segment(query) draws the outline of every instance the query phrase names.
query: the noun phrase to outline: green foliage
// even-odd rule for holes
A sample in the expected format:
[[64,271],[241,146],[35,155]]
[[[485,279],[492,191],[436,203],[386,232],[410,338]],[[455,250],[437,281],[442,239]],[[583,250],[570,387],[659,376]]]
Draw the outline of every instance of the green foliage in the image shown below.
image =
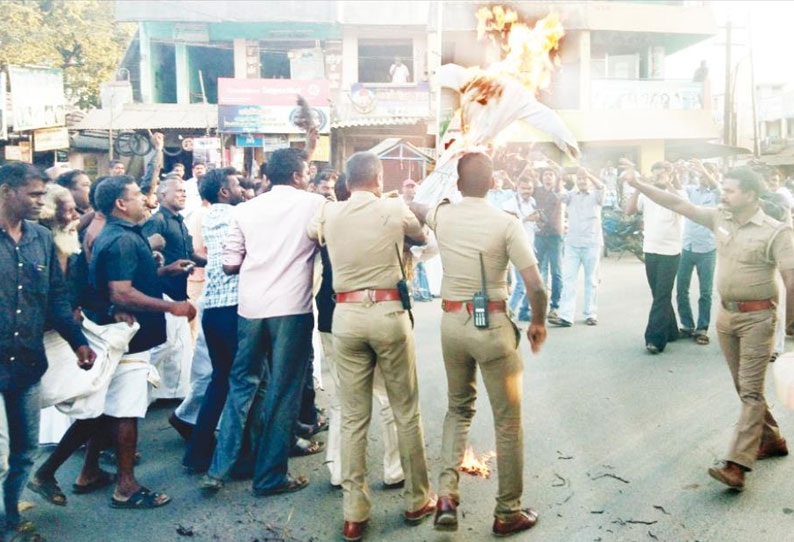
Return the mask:
[[0,69],[5,70],[7,65],[37,65],[64,69],[65,85],[67,100],[81,108],[99,105],[99,83],[114,79],[116,67],[135,29],[135,24],[115,24],[113,16],[113,2],[102,0],[3,0],[0,21]]

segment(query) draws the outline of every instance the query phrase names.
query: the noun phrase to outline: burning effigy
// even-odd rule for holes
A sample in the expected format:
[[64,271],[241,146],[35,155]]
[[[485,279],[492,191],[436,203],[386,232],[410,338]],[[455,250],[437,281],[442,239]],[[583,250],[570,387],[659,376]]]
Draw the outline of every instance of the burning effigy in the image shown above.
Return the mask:
[[440,67],[437,75],[440,87],[449,88],[460,93],[460,106],[452,121],[460,126],[460,137],[452,141],[437,161],[436,168],[419,186],[415,199],[419,203],[431,205],[446,197],[455,199],[457,195],[457,176],[456,169],[458,158],[465,152],[491,150],[500,133],[516,121],[522,121],[550,135],[557,146],[571,158],[578,158],[579,150],[574,136],[555,112],[535,99],[536,91],[548,87],[554,67],[552,56],[565,32],[557,14],[551,13],[531,26],[521,20],[516,11],[498,6],[480,7],[478,14],[478,40],[488,39],[498,44],[502,51],[502,59],[485,68],[473,67],[467,68],[454,64],[446,64]]

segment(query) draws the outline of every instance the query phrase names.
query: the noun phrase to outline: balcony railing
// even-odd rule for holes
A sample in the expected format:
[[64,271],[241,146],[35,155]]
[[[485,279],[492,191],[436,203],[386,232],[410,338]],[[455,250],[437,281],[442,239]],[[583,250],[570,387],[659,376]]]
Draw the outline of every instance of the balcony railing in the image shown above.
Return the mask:
[[595,79],[591,82],[591,110],[696,110],[705,108],[704,93],[704,83],[678,80],[635,80]]

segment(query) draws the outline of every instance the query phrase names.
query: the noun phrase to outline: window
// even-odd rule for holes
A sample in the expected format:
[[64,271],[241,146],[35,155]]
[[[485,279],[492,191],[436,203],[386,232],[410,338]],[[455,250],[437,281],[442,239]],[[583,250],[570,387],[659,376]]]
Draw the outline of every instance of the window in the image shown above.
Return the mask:
[[291,77],[290,62],[287,51],[270,50],[264,49],[260,53],[261,71],[261,78],[272,79],[288,79]]
[[358,43],[359,67],[359,82],[380,83],[388,83],[392,81],[390,74],[390,68],[398,57],[408,70],[407,81],[415,81],[417,76],[413,72],[413,45],[411,39],[380,40],[366,39],[360,39]]

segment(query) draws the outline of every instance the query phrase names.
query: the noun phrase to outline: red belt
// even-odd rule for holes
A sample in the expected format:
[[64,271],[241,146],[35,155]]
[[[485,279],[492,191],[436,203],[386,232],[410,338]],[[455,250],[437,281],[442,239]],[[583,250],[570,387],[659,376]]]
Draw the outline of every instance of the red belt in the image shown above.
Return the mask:
[[[472,302],[457,301],[442,300],[442,310],[445,312],[456,312],[460,311],[465,307],[469,314],[472,314],[474,309]],[[507,308],[505,301],[490,301],[488,304],[487,309],[489,313],[506,312]]]
[[722,304],[725,309],[734,312],[743,312],[741,313],[763,310],[775,307],[775,302],[770,299],[765,300],[761,300],[738,302],[729,302],[723,301]]
[[366,289],[357,291],[336,293],[336,303],[362,302],[368,300],[372,302],[393,301],[401,301],[398,289]]

